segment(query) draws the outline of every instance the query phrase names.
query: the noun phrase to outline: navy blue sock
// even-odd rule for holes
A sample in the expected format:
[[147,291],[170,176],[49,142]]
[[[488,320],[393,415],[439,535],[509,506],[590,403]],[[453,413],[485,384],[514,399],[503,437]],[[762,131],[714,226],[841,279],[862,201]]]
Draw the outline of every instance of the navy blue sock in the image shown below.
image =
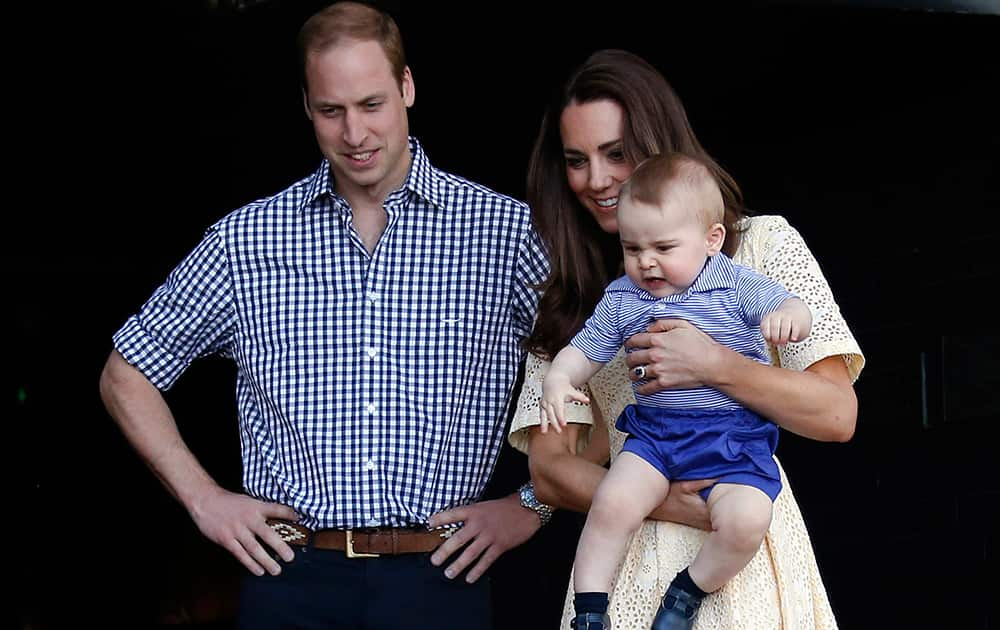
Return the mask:
[[581,614],[590,612],[594,613],[603,614],[607,612],[609,597],[608,593],[604,592],[583,592],[581,593],[576,593],[574,597],[574,607],[577,614]]
[[687,567],[685,569],[678,573],[672,581],[670,585],[676,587],[695,597],[700,600],[708,594],[697,586],[690,577]]

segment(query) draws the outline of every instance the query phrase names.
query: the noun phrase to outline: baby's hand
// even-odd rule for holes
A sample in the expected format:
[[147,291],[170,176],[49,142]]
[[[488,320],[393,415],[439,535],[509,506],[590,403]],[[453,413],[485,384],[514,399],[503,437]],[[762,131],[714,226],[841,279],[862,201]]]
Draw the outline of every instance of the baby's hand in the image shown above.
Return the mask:
[[540,403],[540,425],[542,433],[546,433],[550,424],[555,428],[556,432],[561,433],[561,428],[567,424],[565,416],[565,403],[569,401],[577,401],[585,404],[589,403],[589,398],[579,390],[572,386],[568,378],[562,375],[549,373],[543,382],[543,391]]
[[766,341],[775,345],[783,345],[789,342],[796,342],[804,340],[810,333],[812,318],[809,308],[803,301],[797,298],[789,298],[776,310],[764,316],[761,322],[761,331]]

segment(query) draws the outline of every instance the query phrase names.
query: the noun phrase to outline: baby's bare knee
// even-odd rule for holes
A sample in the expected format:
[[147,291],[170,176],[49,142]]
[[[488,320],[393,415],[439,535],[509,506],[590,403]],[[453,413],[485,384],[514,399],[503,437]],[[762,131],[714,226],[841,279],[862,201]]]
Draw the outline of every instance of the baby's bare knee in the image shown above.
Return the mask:
[[606,491],[602,493],[599,489],[595,496],[589,511],[588,518],[604,528],[621,529],[630,531],[638,528],[645,515],[633,514],[635,510],[634,501],[630,501],[626,493]]
[[742,506],[749,509],[729,510],[723,512],[713,519],[713,527],[726,546],[732,549],[751,551],[759,547],[767,531],[771,521],[771,510],[769,505],[756,505],[751,509],[747,506]]

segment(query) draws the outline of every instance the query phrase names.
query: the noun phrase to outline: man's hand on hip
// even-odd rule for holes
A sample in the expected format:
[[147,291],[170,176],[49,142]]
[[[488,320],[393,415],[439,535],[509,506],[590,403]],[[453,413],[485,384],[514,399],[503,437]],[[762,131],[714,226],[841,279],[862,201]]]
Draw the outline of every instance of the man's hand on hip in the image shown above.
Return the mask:
[[235,493],[216,487],[213,491],[200,498],[190,510],[191,517],[204,536],[226,549],[252,573],[259,576],[266,572],[275,575],[281,574],[281,566],[261,543],[274,550],[282,560],[289,562],[295,557],[292,549],[265,521],[270,518],[296,521],[299,517],[292,508],[279,504],[264,502],[240,493]]
[[464,551],[445,569],[445,575],[452,579],[475,562],[466,575],[466,581],[472,583],[479,579],[498,557],[507,551],[527,541],[542,526],[538,515],[522,506],[518,494],[513,494],[500,499],[484,501],[474,504],[443,511],[432,516],[428,525],[433,528],[461,522],[462,526],[432,554],[431,561],[435,566],[440,566],[457,551],[464,546]]

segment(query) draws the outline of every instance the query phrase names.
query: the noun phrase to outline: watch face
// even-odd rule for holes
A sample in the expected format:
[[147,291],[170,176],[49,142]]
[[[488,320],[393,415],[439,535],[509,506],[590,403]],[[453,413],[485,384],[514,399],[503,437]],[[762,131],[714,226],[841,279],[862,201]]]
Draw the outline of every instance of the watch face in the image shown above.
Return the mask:
[[533,507],[536,502],[533,494],[529,488],[526,487],[521,489],[520,494],[521,503],[526,507]]
[[540,502],[535,495],[533,489],[530,485],[524,485],[519,492],[521,505],[524,507],[533,511],[539,516],[543,525],[548,521],[552,514],[552,511],[550,507]]

